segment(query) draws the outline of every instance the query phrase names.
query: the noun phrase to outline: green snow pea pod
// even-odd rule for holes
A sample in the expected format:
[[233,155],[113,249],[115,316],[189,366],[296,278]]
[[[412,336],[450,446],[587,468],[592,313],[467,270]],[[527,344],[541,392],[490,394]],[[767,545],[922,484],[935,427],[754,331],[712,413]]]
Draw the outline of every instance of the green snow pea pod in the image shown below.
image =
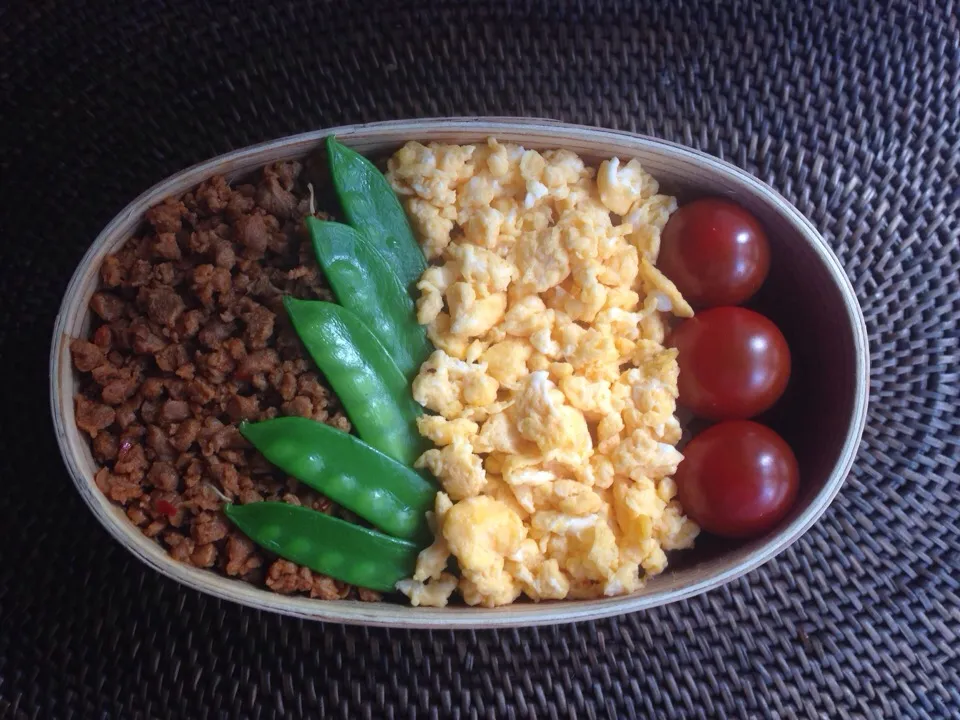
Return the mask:
[[397,581],[413,576],[419,548],[411,542],[395,538],[355,525],[308,508],[277,502],[262,502],[245,505],[228,504],[223,508],[227,517],[256,544],[288,560],[344,582],[384,592],[393,592]]
[[416,419],[423,411],[412,397],[408,381],[371,330],[355,315],[341,306],[321,301],[305,301],[286,296],[283,301],[297,334],[341,401],[360,438],[379,451],[405,465],[411,465],[427,447],[417,429]]
[[381,453],[355,437],[323,423],[300,417],[283,417],[255,423],[241,423],[240,432],[274,465],[368,521],[384,532],[395,537],[429,542],[430,533],[424,514],[433,507],[437,488],[418,473]]
[[400,370],[408,378],[413,378],[433,349],[426,335],[425,328],[417,322],[416,309],[413,299],[381,252],[368,236],[346,225],[321,220],[310,215],[306,220],[317,258],[339,302],[367,324],[384,346]]
[[381,251],[407,291],[412,293],[418,280],[426,268],[425,258],[413,234],[409,222],[398,198],[381,172],[367,159],[330,136],[326,142],[333,184],[348,222],[355,229],[368,237]]

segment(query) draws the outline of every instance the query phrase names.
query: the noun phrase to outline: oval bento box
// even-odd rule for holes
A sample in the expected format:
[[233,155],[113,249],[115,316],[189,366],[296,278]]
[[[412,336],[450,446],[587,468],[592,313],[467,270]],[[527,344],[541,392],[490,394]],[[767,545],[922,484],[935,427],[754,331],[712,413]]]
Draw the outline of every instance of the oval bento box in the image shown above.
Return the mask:
[[[105,528],[125,547],[152,568],[196,590],[256,608],[305,618],[354,624],[451,629],[541,625],[599,618],[643,609],[687,598],[723,585],[765,563],[796,541],[823,513],[840,488],[852,464],[864,426],[867,400],[868,358],[866,328],[854,291],[840,264],[812,224],[772,188],[734,166],[688,147],[628,133],[538,120],[479,118],[457,118],[402,121],[346,126],[289,137],[231,152],[180,172],[144,192],[113,219],[89,248],[68,286],[55,326],[50,360],[51,404],[56,434],[67,469],[81,496]],[[764,223],[772,245],[773,269],[757,303],[782,328],[793,350],[794,368],[789,404],[775,426],[795,449],[801,468],[801,493],[790,515],[762,539],[738,542],[701,537],[695,550],[672,554],[668,569],[633,595],[593,600],[520,603],[495,609],[465,607],[417,608],[397,604],[315,600],[281,595],[175,561],[128,520],[122,509],[108,500],[93,483],[96,466],[88,442],[75,426],[73,397],[76,380],[69,356],[69,338],[86,335],[90,323],[88,303],[98,284],[100,263],[138,230],[146,210],[168,196],[178,196],[212,175],[223,174],[231,181],[274,161],[303,158],[317,151],[329,133],[368,156],[384,156],[410,140],[462,143],[481,142],[490,136],[530,148],[568,148],[592,162],[611,157],[635,157],[660,183],[663,190],[685,200],[704,195],[727,196],[744,206]]]

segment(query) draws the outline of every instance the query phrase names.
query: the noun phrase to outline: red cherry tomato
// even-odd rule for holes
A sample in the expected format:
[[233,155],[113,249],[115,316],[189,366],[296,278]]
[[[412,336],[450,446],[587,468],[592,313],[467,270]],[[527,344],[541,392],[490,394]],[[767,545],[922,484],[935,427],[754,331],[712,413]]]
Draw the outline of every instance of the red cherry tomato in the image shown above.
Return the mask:
[[752,215],[734,203],[716,198],[704,198],[680,207],[671,217],[663,230],[658,267],[677,287],[688,302],[700,308],[742,304],[760,288],[768,273],[770,264],[769,243],[762,227]]
[[783,518],[795,501],[798,492],[799,472],[796,458],[790,447],[778,434],[761,424],[749,421],[726,421],[712,426],[693,438],[683,450],[684,457],[675,476],[679,499],[685,513],[707,531],[721,536],[739,538],[759,536],[769,530]]
[[678,349],[679,379],[679,403],[700,417],[717,420],[750,418],[771,407],[783,394],[790,376],[790,353],[784,336],[772,322],[758,313],[740,307],[722,307],[703,311],[678,325],[670,335],[669,344]]

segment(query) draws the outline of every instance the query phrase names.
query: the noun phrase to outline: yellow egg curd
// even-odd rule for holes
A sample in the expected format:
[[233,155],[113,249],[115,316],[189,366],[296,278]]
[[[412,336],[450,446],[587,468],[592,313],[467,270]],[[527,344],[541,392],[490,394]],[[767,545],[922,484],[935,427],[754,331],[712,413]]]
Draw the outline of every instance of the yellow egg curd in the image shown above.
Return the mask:
[[[691,547],[699,530],[678,505],[673,475],[682,457],[675,447],[682,433],[675,414],[678,370],[675,350],[664,347],[666,313],[688,318],[693,312],[672,283],[655,268],[662,229],[677,205],[636,160],[607,159],[595,170],[569,150],[536,151],[490,139],[485,145],[407,144],[389,160],[388,178],[403,202],[430,265],[419,281],[418,317],[437,348],[413,381],[414,398],[430,412],[419,420],[419,431],[437,446],[421,455],[416,466],[431,471],[442,484],[431,519],[436,541],[420,554],[415,575],[397,586],[416,605],[444,606],[456,589],[469,605],[508,605],[523,594],[532,600],[603,597],[633,592],[667,565],[665,551]],[[448,573],[449,556],[456,557],[460,578]]]

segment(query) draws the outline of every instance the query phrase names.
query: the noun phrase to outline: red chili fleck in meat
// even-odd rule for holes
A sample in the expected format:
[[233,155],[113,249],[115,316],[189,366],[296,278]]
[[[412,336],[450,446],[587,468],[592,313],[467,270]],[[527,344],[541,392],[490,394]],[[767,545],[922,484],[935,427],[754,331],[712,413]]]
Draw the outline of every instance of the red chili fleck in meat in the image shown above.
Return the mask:
[[157,511],[169,517],[173,517],[177,513],[177,509],[170,501],[163,499],[157,501],[155,506]]

